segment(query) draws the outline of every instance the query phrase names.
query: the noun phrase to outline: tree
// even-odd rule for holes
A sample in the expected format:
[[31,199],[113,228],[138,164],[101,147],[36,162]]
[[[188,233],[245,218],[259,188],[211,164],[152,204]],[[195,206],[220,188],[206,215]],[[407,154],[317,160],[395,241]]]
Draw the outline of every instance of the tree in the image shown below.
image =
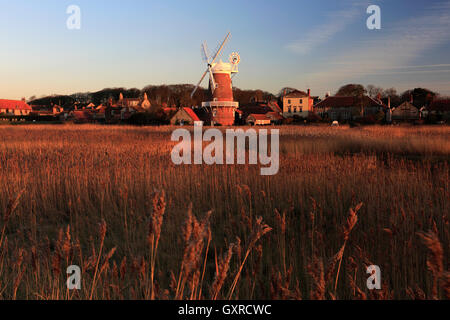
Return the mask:
[[375,98],[379,95],[382,95],[383,91],[384,90],[380,87],[377,87],[373,85],[368,85],[366,88],[366,90],[369,96],[373,98]]
[[416,88],[412,90],[408,90],[402,93],[401,98],[401,102],[409,101],[413,100],[413,104],[417,107],[421,108],[421,107],[430,105],[433,100],[438,96],[438,94],[428,89],[422,88]]
[[387,98],[388,97],[392,97],[390,98],[397,96],[398,96],[397,91],[395,88],[389,88],[384,90],[383,91],[382,96]]
[[282,88],[279,92],[277,96],[279,97],[283,97],[285,95],[290,93],[294,91],[298,91],[297,89],[289,87],[286,87]]
[[364,96],[367,92],[363,85],[357,84],[348,84],[343,86],[337,91],[336,96],[351,96],[360,97]]

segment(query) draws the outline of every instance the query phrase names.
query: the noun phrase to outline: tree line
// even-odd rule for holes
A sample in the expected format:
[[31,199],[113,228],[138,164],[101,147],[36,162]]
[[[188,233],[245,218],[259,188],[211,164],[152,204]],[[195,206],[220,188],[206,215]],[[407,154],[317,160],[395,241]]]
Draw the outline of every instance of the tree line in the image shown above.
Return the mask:
[[[47,106],[54,104],[62,106],[69,106],[78,103],[85,104],[93,102],[95,105],[106,104],[110,99],[117,101],[121,92],[125,98],[142,98],[146,94],[153,107],[189,107],[201,105],[202,102],[210,99],[210,93],[208,89],[203,88],[199,88],[192,98],[191,96],[194,86],[190,84],[177,84],[175,85],[149,85],[141,89],[134,88],[128,89],[123,87],[115,88],[106,88],[96,92],[77,93],[70,95],[55,95],[44,97],[37,99],[34,97],[29,98],[29,104]],[[233,88],[234,96],[235,100],[241,104],[245,104],[257,101],[269,101],[277,98],[272,94],[262,90],[242,90],[238,88]]]
[[[210,93],[208,89],[200,87],[192,98],[191,96],[194,86],[190,84],[177,84],[175,85],[148,85],[142,89],[134,88],[127,89],[123,87],[115,88],[108,88],[95,92],[75,93],[71,95],[54,95],[41,98],[30,97],[29,104],[34,105],[48,106],[55,104],[68,109],[76,103],[85,104],[93,102],[95,105],[106,104],[110,99],[117,101],[121,93],[127,98],[142,98],[146,93],[153,107],[175,107],[173,108],[199,106],[202,102],[210,99]],[[372,85],[364,86],[360,84],[348,84],[341,87],[335,94],[337,96],[358,96],[367,95],[373,98],[391,99],[391,106],[395,107],[406,101],[410,101],[412,96],[415,105],[421,107],[425,105],[429,105],[439,94],[427,89],[421,88],[410,89],[398,95],[396,88],[385,89]],[[287,87],[281,89],[277,95],[261,90],[244,90],[237,88],[233,88],[235,101],[239,102],[242,105],[254,102],[265,102],[278,99],[281,106],[281,97],[285,94],[296,90],[295,88]]]
[[439,94],[428,89],[422,88],[418,88],[407,90],[400,94],[398,94],[396,89],[394,88],[383,89],[374,85],[368,85],[365,87],[360,84],[348,84],[343,86],[336,92],[336,96],[360,96],[367,95],[375,99],[380,98],[385,100],[390,98],[391,104],[392,107],[396,107],[404,102],[408,101],[408,102],[412,101],[415,106],[418,107],[429,106],[433,100],[439,97]]

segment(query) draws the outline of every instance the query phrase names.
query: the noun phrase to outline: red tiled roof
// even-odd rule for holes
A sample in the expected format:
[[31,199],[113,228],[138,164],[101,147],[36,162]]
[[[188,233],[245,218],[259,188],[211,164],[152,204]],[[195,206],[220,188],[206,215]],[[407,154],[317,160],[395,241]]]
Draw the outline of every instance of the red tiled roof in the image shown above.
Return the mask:
[[30,110],[31,112],[32,108],[25,102],[20,100],[12,100],[0,99],[0,109],[6,109],[25,110]]
[[441,100],[436,100],[429,106],[429,110],[434,111],[450,111],[450,99],[443,99]]
[[251,117],[255,119],[256,120],[271,120],[265,115],[267,114],[251,114],[247,117]]
[[266,117],[269,117],[273,119],[274,120],[280,120],[284,119],[279,113],[275,112],[268,112],[266,115]]
[[241,105],[242,106],[238,109],[243,112],[243,114],[247,116],[251,114],[265,114],[268,112],[274,111],[274,110],[265,104],[257,103],[251,103],[253,104],[249,104]]
[[276,101],[270,101],[268,104],[269,107],[275,112],[282,112],[282,109],[281,109]]
[[191,108],[186,107],[182,109],[190,116],[193,121],[200,121],[199,117],[197,115]]

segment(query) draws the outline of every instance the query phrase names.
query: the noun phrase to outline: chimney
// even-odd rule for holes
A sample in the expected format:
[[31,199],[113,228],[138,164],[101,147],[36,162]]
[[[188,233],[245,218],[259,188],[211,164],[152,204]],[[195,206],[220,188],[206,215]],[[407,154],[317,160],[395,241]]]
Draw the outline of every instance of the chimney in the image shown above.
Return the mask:
[[326,98],[328,98],[330,96],[330,92],[326,92],[325,97]]
[[381,93],[378,93],[377,96],[377,100],[380,101],[381,101]]
[[390,110],[391,106],[391,98],[389,95],[388,100],[388,107]]
[[312,96],[310,94],[310,89],[307,90],[308,97]]
[[26,102],[26,100],[24,96],[21,100],[22,102]]

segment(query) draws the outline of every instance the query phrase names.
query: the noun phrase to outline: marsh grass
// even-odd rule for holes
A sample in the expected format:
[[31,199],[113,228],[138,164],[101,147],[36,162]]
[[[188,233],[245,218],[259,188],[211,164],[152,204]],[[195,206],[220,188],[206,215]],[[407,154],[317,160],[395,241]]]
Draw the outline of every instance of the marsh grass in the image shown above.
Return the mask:
[[[239,165],[211,166],[174,166],[170,159],[172,127],[144,128],[120,126],[74,125],[50,126],[0,126],[0,299],[394,299],[449,299],[449,175],[450,129],[446,127],[375,127],[351,128],[305,127],[282,127],[280,141],[280,172],[267,178],[260,175],[258,166]],[[366,267],[372,264],[381,266],[383,290],[375,292],[366,289]],[[67,291],[65,269],[73,263],[82,268],[82,290]]]

